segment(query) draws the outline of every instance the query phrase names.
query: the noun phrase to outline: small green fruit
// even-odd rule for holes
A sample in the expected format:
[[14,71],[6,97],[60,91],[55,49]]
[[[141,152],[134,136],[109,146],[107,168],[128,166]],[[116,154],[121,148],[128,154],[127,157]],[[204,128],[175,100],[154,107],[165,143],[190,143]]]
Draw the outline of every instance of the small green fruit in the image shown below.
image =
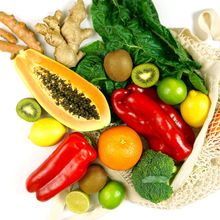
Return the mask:
[[182,80],[170,77],[166,77],[159,82],[157,89],[157,93],[160,99],[166,103],[168,104],[175,105],[179,104],[179,103],[183,102],[187,95],[187,88],[185,84]]
[[113,209],[119,206],[123,200],[125,196],[125,187],[119,182],[115,181],[111,181],[100,191],[98,196],[99,202],[103,208],[109,209]]

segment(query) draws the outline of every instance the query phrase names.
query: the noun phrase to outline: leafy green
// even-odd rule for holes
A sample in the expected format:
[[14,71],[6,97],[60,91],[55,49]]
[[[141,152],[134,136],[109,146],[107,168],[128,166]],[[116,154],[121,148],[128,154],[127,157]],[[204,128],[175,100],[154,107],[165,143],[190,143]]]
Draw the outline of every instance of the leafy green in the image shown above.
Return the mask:
[[140,161],[138,163],[133,169],[132,176],[132,182],[136,191],[144,198],[152,202],[157,203],[167,199],[172,195],[173,191],[170,185],[170,181],[173,176],[174,172],[176,172],[176,168],[173,159],[166,155],[162,153],[151,150],[146,150],[143,154]]
[[94,42],[93,42],[90,44],[82,48],[81,51],[87,54],[91,54],[101,56],[99,57],[104,57],[106,54],[107,53],[104,45],[103,42],[102,42],[98,40]]
[[88,55],[77,65],[76,70],[77,74],[78,73],[84,78],[98,87],[101,88],[107,78],[105,74],[104,67],[103,69],[102,62],[102,58],[96,55]]
[[190,73],[189,75],[189,79],[194,88],[196,88],[202,92],[206,94],[208,94],[208,92],[205,86],[204,80],[197,74],[193,72],[194,73]]
[[167,76],[171,76],[179,78],[183,76],[187,76],[188,80],[194,88],[206,93],[208,93],[203,81],[199,76],[197,77],[197,71],[201,66],[191,58],[178,41],[174,38],[169,30],[160,23],[159,17],[155,7],[151,0],[94,0],[91,9],[91,14],[94,28],[97,33],[101,36],[107,52],[119,49],[125,49],[130,53],[133,59],[134,65],[137,65],[141,63],[150,62],[155,63],[160,69],[162,79]]
[[[187,53],[186,52],[183,48],[175,39],[167,28],[160,24],[159,18],[155,7],[153,5],[151,0],[138,0],[138,8],[137,13],[139,13],[140,17],[142,17],[146,23],[156,35],[167,44],[168,44],[171,49],[178,55],[181,60],[186,61],[190,60]],[[130,5],[128,4],[127,4],[128,6]]]

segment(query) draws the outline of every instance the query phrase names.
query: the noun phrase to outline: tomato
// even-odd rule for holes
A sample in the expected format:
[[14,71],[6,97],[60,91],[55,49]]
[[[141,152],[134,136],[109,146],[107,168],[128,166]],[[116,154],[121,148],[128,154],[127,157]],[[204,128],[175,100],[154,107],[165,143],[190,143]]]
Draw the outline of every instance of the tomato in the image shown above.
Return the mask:
[[120,204],[123,200],[125,196],[125,187],[119,182],[115,181],[110,181],[99,193],[98,195],[98,199],[100,204],[103,208],[112,209],[113,209],[120,205]]
[[168,104],[175,105],[180,103],[183,102],[187,95],[187,88],[185,84],[182,80],[170,77],[166,77],[159,82],[157,89],[157,93],[161,100]]

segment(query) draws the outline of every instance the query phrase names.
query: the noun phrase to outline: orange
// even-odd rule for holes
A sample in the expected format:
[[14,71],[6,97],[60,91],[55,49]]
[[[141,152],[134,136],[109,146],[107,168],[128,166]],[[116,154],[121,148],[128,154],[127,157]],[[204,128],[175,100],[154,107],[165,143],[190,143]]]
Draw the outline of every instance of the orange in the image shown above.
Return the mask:
[[142,146],[142,142],[138,134],[134,130],[127,126],[117,126],[108,129],[101,134],[98,143],[98,150],[99,158],[102,163],[109,168],[116,170],[126,170],[132,168],[139,160],[141,156],[143,148]]

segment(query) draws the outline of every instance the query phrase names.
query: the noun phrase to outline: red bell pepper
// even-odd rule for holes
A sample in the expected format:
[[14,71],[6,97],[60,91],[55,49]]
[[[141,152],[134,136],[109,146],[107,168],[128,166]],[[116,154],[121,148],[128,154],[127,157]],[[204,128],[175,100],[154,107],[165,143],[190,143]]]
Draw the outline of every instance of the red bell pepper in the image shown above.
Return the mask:
[[154,132],[152,128],[151,129],[151,125],[148,120],[145,119],[142,115],[134,113],[133,111],[126,106],[123,99],[129,95],[129,91],[124,89],[118,89],[114,91],[112,95],[112,106],[114,111],[118,117],[128,125],[136,130],[136,131],[144,136],[146,135],[149,136],[154,135]]
[[182,161],[188,157],[192,150],[192,147],[185,137],[183,132],[179,128],[173,120],[160,106],[155,100],[144,94],[140,92],[132,90],[128,88],[129,89],[119,89],[114,91],[112,95],[112,105],[113,109],[118,116],[123,121],[129,126],[141,134],[147,139],[149,143],[151,148],[155,150],[159,150],[169,155],[174,159],[178,161]]
[[168,114],[170,118],[174,121],[177,126],[184,134],[189,143],[193,145],[195,140],[195,135],[191,127],[185,122],[181,116],[173,106],[165,103],[159,98],[155,89],[151,87],[149,88],[141,88],[134,84],[130,84],[125,88],[128,90],[134,92],[136,91],[137,92],[143,93],[157,102],[164,111],[164,112]]
[[56,149],[36,170],[31,173],[26,182],[26,187],[29,192],[36,192],[36,196],[39,201],[45,201],[51,198],[72,184],[78,181],[85,174],[90,163],[96,159],[97,155],[95,150],[88,142],[81,133],[75,132],[69,135]]

